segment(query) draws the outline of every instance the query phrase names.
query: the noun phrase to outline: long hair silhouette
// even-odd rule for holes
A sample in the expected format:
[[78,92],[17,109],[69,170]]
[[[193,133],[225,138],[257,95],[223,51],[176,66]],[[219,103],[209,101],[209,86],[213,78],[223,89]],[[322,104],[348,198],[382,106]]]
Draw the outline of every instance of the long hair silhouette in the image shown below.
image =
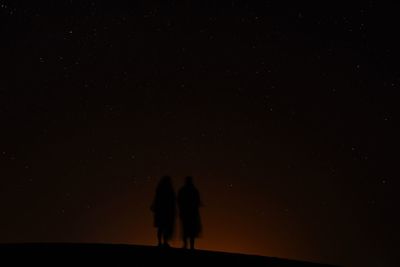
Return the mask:
[[169,246],[168,241],[172,238],[174,230],[175,221],[176,213],[176,198],[172,183],[172,179],[168,176],[161,177],[161,179],[156,189],[156,192],[151,208],[154,214],[154,225],[157,229],[157,237],[159,246]]
[[188,241],[190,241],[190,248],[194,249],[195,238],[197,238],[201,232],[202,228],[200,215],[199,208],[202,206],[199,192],[195,186],[193,182],[193,178],[189,176],[186,177],[184,186],[179,190],[178,195],[179,216],[181,221],[182,231],[183,245],[186,249],[188,245]]

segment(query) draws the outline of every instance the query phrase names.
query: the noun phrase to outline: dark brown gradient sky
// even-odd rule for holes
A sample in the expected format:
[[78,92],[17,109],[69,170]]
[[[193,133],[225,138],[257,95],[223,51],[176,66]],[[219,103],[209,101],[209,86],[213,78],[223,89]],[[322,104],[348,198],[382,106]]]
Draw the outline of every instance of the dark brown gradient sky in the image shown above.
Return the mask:
[[[0,128],[0,242],[107,242],[155,245],[155,232],[149,207],[159,178],[167,174],[173,177],[175,188],[179,188],[186,175],[193,175],[204,202],[202,213],[204,232],[198,244],[203,249],[231,251],[308,260],[352,266],[394,266],[399,241],[398,228],[398,171],[395,164],[398,152],[398,123],[399,43],[392,27],[398,23],[396,9],[373,0],[357,5],[322,4],[312,5],[265,1],[202,1],[201,5],[186,1],[135,1],[104,4],[96,1],[60,1],[48,3],[33,1],[6,1],[0,0]],[[178,233],[174,246],[180,246]]]

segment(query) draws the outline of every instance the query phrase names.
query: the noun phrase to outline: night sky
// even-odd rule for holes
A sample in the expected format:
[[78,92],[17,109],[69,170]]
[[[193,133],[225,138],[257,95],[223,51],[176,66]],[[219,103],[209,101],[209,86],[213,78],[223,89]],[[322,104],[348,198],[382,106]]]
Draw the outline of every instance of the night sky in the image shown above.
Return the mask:
[[[193,176],[203,199],[202,216],[204,231],[198,248],[274,256],[352,266],[396,266],[400,240],[398,161],[398,109],[400,82],[399,8],[379,1],[340,4],[333,1],[309,4],[286,1],[187,1],[183,0],[109,1],[0,1],[0,242],[93,242],[156,245],[156,236],[150,206],[159,177],[171,175],[178,190],[187,175]],[[181,246],[177,233],[173,246]]]

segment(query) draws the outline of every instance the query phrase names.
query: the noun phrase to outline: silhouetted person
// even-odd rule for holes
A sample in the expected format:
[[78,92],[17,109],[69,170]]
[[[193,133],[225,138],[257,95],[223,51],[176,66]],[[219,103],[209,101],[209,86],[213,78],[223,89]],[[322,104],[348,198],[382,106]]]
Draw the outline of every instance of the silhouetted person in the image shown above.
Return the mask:
[[161,179],[156,189],[156,192],[154,200],[151,206],[151,210],[153,211],[154,215],[154,225],[157,229],[158,246],[164,246],[169,247],[168,241],[172,238],[175,223],[176,211],[176,198],[171,179],[168,175],[161,178]]
[[179,190],[178,195],[178,199],[179,213],[181,222],[182,230],[182,236],[185,250],[188,245],[188,241],[190,241],[190,248],[194,249],[195,238],[198,237],[201,231],[201,222],[199,209],[201,205],[200,195],[196,187],[194,186],[192,177],[186,177],[185,181],[185,185]]

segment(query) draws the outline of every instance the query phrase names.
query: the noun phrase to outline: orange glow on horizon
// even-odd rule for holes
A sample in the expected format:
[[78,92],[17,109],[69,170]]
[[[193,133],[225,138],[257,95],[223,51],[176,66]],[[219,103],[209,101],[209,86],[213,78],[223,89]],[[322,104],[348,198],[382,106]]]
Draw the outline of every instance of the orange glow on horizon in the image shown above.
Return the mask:
[[[246,213],[233,208],[221,214],[219,207],[208,205],[202,209],[202,221],[204,229],[202,236],[196,240],[196,249],[246,254],[314,261],[319,261],[318,255],[302,235],[296,229],[288,230],[289,223],[275,214],[269,214],[270,221],[268,225],[263,225],[263,221],[252,218],[241,217]],[[89,216],[85,218],[83,224],[92,225],[85,230],[87,234],[81,242],[119,243],[156,246],[156,231],[152,223],[152,215],[148,207],[152,197],[153,185],[149,184],[147,190],[143,190],[143,196],[131,196],[126,192],[120,195],[120,199],[114,199],[114,203],[109,202]],[[179,249],[182,245],[180,240],[179,225],[177,225],[175,235],[170,245]],[[102,214],[109,214],[102,222],[95,221]],[[135,200],[142,197],[146,200],[138,204]],[[138,205],[134,210],[129,206],[130,202]],[[207,199],[208,204],[213,196],[208,194]],[[144,214],[138,218],[136,214]],[[131,210],[135,212],[126,212]]]

